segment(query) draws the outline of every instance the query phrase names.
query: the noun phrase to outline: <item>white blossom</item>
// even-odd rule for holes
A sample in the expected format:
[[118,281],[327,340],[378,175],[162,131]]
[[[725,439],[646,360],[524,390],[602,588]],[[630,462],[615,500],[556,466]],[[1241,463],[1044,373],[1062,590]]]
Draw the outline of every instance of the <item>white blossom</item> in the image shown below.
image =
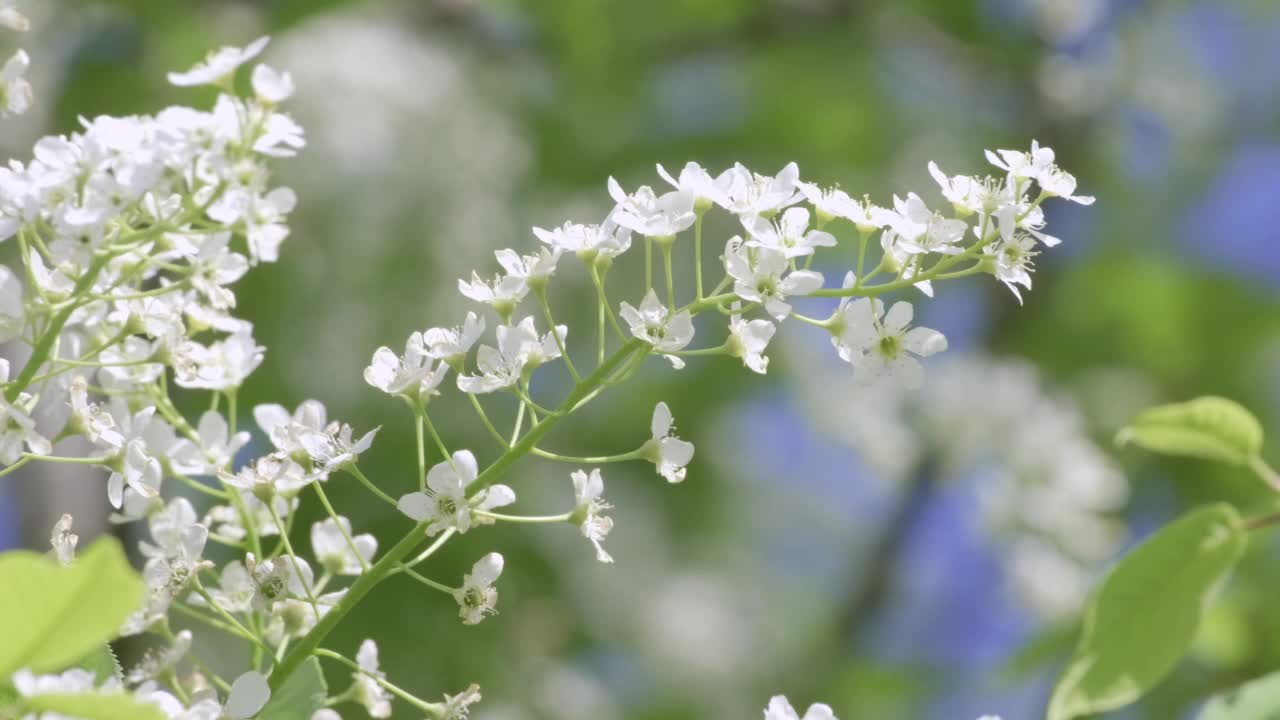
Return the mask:
[[730,332],[729,343],[730,354],[741,359],[746,367],[759,374],[766,374],[769,360],[763,353],[777,330],[772,322],[763,319],[745,320],[737,313],[730,317],[729,328]]
[[802,716],[798,713],[784,696],[779,695],[772,698],[764,713],[765,720],[838,720],[830,707],[824,704],[812,704]]
[[581,534],[595,546],[597,561],[604,563],[612,563],[613,559],[603,548],[603,541],[613,527],[613,519],[600,514],[613,507],[603,499],[603,479],[599,469],[595,468],[588,473],[578,469],[571,474],[575,495],[575,510],[572,517],[578,526]]
[[242,65],[258,56],[269,42],[269,37],[264,36],[254,41],[244,48],[224,47],[210,53],[205,60],[185,72],[168,74],[168,79],[171,84],[178,86],[195,86],[222,83]]
[[330,518],[314,523],[311,529],[310,535],[313,552],[320,565],[332,573],[342,575],[359,575],[363,570],[361,559],[367,564],[372,561],[377,549],[377,540],[372,534],[352,535],[350,519],[339,515],[336,521]]
[[674,355],[666,354],[681,350],[692,341],[694,330],[691,314],[686,309],[673,314],[658,299],[652,287],[647,293],[638,309],[625,302],[621,302],[619,314],[628,325],[633,336],[652,346],[656,352],[665,354],[673,366],[678,369],[684,367],[684,361]]
[[756,174],[740,164],[736,164],[729,172],[727,193],[730,199],[727,209],[742,218],[759,215],[770,216],[799,201],[804,197],[799,190],[797,185],[799,178],[798,166],[793,162],[783,167],[778,174],[772,177]]
[[493,585],[502,573],[504,564],[503,555],[492,551],[475,563],[470,573],[466,574],[462,586],[454,591],[453,595],[460,607],[460,616],[465,624],[472,625],[477,624],[489,615],[496,614],[497,592]]
[[73,520],[72,515],[64,513],[53,527],[50,542],[56,558],[61,565],[69,565],[74,559],[75,549],[79,539],[78,535],[71,532]]
[[728,208],[732,201],[728,192],[733,176],[732,171],[727,171],[714,178],[696,162],[688,162],[681,170],[678,178],[672,176],[661,164],[657,164],[656,168],[659,175],[677,190],[693,196],[695,211],[704,211],[713,205]]
[[628,195],[613,177],[608,180],[609,193],[618,205],[609,217],[616,224],[650,238],[670,238],[692,226],[697,218],[694,212],[694,197],[690,192],[674,191],[658,195],[648,186],[641,186],[635,193]]
[[542,242],[561,251],[574,253],[585,260],[594,260],[598,258],[610,259],[619,256],[631,247],[631,230],[610,219],[601,224],[589,225],[570,222],[549,230],[537,227],[532,228],[533,234]]
[[24,50],[17,50],[0,69],[0,117],[24,114],[33,104],[32,87],[25,77],[30,65],[30,58]]
[[777,222],[758,216],[743,219],[742,224],[749,234],[749,238],[745,244],[750,247],[766,248],[781,252],[788,260],[792,258],[812,255],[818,247],[831,247],[837,244],[835,237],[828,232],[809,229],[810,212],[804,208],[788,208]]
[[357,650],[356,661],[360,672],[353,672],[353,699],[362,705],[372,718],[389,718],[393,709],[391,704],[392,696],[377,681],[386,677],[379,668],[378,647],[373,639],[365,639]]
[[417,522],[427,522],[426,534],[431,536],[449,528],[456,528],[459,533],[465,533],[475,524],[483,524],[482,519],[474,515],[475,511],[486,511],[515,502],[515,492],[505,485],[497,484],[483,489],[469,499],[466,493],[467,487],[479,475],[475,456],[468,450],[455,451],[451,460],[435,464],[428,472],[426,480],[428,492],[415,492],[404,495],[399,499],[398,506],[401,512]]
[[723,258],[726,272],[734,281],[734,293],[744,301],[762,303],[767,311],[780,321],[790,315],[792,307],[785,299],[792,295],[807,295],[822,287],[825,279],[819,272],[804,270],[790,270],[790,263],[782,251],[769,247],[754,247],[735,236],[727,242]]
[[675,436],[673,417],[665,402],[659,402],[655,407],[651,422],[651,438],[642,449],[645,458],[654,463],[658,473],[672,483],[682,482],[686,476],[686,465],[691,461],[694,454],[694,445]]
[[927,357],[945,350],[947,346],[945,337],[935,330],[920,327],[909,328],[913,313],[912,305],[904,301],[896,302],[885,315],[884,305],[879,299],[859,298],[840,307],[837,326],[832,330],[835,342],[842,358],[853,366],[855,378],[867,384],[894,378],[908,388],[919,388],[923,383],[923,369],[916,357]]

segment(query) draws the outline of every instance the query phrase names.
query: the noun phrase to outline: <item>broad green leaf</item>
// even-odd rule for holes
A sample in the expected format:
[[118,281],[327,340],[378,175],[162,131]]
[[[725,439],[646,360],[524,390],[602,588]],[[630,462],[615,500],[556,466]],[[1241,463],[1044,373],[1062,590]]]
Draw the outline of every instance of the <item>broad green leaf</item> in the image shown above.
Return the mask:
[[1172,455],[1192,456],[1235,464],[1245,464],[1257,456],[1263,446],[1263,430],[1256,418],[1247,410],[1231,400],[1214,396],[1205,396],[1186,402],[1153,407],[1140,413],[1131,424],[1119,432],[1116,439],[1118,445],[1131,443],[1155,452]]
[[312,657],[306,660],[285,682],[272,696],[258,717],[271,720],[309,720],[314,712],[323,707],[328,692],[324,676],[318,658]]
[[142,702],[130,695],[122,693],[79,693],[75,694],[46,694],[34,695],[23,699],[23,703],[28,710],[54,713],[83,720],[166,720],[166,715],[155,705]]
[[38,553],[17,550],[0,556],[0,630],[0,677],[7,677],[19,668],[28,668],[37,673],[60,671],[82,659],[114,637],[123,621],[140,606],[144,596],[142,580],[129,564],[119,544],[114,538],[105,537],[96,541],[69,567],[61,567]]
[[1192,511],[1154,534],[1125,557],[1111,571],[1092,596],[1086,610],[1081,638],[1072,658],[1056,686],[1049,705],[1049,720],[1066,720],[1118,708],[1131,703],[1161,680],[1186,653],[1196,634],[1202,614],[1214,590],[1228,577],[1247,544],[1238,513],[1229,505],[1217,504]]
[[1231,691],[1217,695],[1206,704],[1199,716],[1199,720],[1280,720],[1280,673],[1275,673],[1256,679]]
[[112,678],[123,682],[123,670],[114,652],[109,644],[104,643],[72,664],[77,667],[89,670],[95,673],[98,685]]

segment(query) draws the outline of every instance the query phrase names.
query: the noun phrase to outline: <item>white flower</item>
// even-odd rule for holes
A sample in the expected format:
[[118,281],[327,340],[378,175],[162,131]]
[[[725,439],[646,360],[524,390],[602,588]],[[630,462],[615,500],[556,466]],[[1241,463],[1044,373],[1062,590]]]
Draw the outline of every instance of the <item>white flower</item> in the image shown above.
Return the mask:
[[1037,179],[1044,171],[1054,167],[1055,154],[1051,148],[1045,147],[1041,148],[1036,140],[1032,140],[1030,153],[1026,153],[1019,151],[1001,149],[994,153],[989,150],[984,151],[987,159],[993,165],[1005,171],[1013,178],[1024,178]]
[[[882,233],[880,241],[883,252],[882,262],[885,269],[894,274],[900,274],[903,279],[913,279],[920,271],[919,265],[915,260],[917,253],[911,252],[904,248],[904,242],[902,236],[895,232],[891,231]],[[923,280],[912,285],[927,296],[932,298],[934,294],[931,280]],[[852,287],[853,282],[849,282],[845,287]],[[849,277],[853,277],[850,271]]]
[[100,403],[88,401],[88,382],[81,376],[76,376],[71,382],[68,388],[69,405],[74,419],[89,441],[96,446],[116,450],[123,448],[126,440],[116,427],[114,419],[108,409]]
[[559,348],[567,333],[567,327],[563,325],[556,326],[554,335],[550,333],[539,336],[532,317],[527,317],[515,325],[501,325],[496,329],[497,349],[483,344],[477,352],[477,365],[480,371],[480,375],[460,375],[457,380],[458,389],[468,393],[486,393],[514,386],[523,376],[537,367],[561,355]]
[[258,56],[269,42],[269,37],[264,36],[254,41],[244,48],[224,47],[210,53],[204,61],[196,65],[187,72],[179,73],[169,73],[167,77],[170,83],[177,86],[195,86],[221,83],[240,66]]
[[233,560],[225,565],[219,575],[219,587],[207,589],[209,594],[221,609],[232,613],[249,612],[257,587],[245,566],[238,560]]
[[266,65],[259,65],[254,68],[251,76],[253,89],[258,99],[266,103],[275,104],[282,102],[292,96],[295,89],[294,82],[289,72],[278,72]]
[[323,404],[315,400],[306,400],[299,404],[292,415],[280,404],[262,404],[255,407],[253,413],[256,422],[276,449],[286,454],[307,453],[303,439],[309,435],[326,432],[327,423],[327,412]]
[[0,117],[23,114],[30,108],[33,102],[32,86],[24,77],[30,65],[30,59],[25,51],[19,50],[8,59],[0,70]]
[[789,208],[782,215],[781,219],[776,223],[764,217],[751,217],[742,219],[742,224],[749,234],[746,245],[753,247],[767,248],[779,251],[788,259],[814,254],[816,248],[835,246],[837,242],[834,236],[824,231],[809,229],[810,212],[804,208]]
[[659,402],[655,407],[651,422],[651,439],[641,448],[644,457],[654,463],[658,472],[671,483],[682,482],[686,476],[686,466],[692,459],[695,450],[694,445],[673,435],[673,417],[665,402]]
[[189,340],[182,343],[174,352],[175,381],[179,386],[190,389],[227,390],[238,388],[244,381],[262,362],[265,348],[257,345],[249,333],[241,332],[229,336],[208,346]]
[[[363,569],[361,559],[367,564],[371,561],[377,550],[377,539],[370,534],[351,535],[351,522],[346,517],[338,516],[336,523],[332,517],[312,524],[310,536],[314,555],[321,565],[329,572],[340,575],[360,575]],[[348,536],[352,542],[347,542]]]
[[727,171],[714,178],[696,162],[688,162],[681,171],[678,178],[672,177],[661,164],[657,164],[656,168],[659,175],[677,190],[694,196],[695,211],[706,211],[712,204],[727,208],[732,203],[728,191],[732,179],[732,171]]
[[1035,249],[1038,239],[1032,235],[1016,229],[1015,223],[1008,219],[1008,213],[1012,212],[1011,206],[1008,210],[1002,209],[996,213],[1001,236],[999,241],[983,247],[984,256],[989,259],[991,271],[997,279],[1004,283],[1021,303],[1022,299],[1018,284],[1030,290],[1033,259],[1038,253]]
[[795,186],[813,206],[820,224],[838,217],[849,218],[860,214],[863,208],[845,192],[838,188],[824,189],[814,183],[796,181]]
[[731,199],[727,209],[741,217],[748,217],[758,215],[771,215],[799,201],[804,196],[797,190],[798,174],[798,166],[793,162],[783,167],[777,175],[772,177],[755,174],[740,163],[735,165],[729,172],[727,193]]
[[143,578],[151,589],[163,589],[175,598],[191,577],[208,565],[200,560],[208,537],[208,529],[197,521],[197,516],[190,502],[184,498],[175,498],[162,510],[152,515],[148,522],[154,545],[144,542],[139,543],[142,554],[148,558],[143,570]]
[[648,186],[641,186],[634,194],[628,195],[613,177],[608,178],[609,194],[618,203],[609,218],[618,225],[651,238],[670,238],[693,225],[696,219],[694,211],[694,197],[692,193],[680,191],[669,192],[659,196]]
[[767,320],[759,319],[747,321],[742,319],[740,315],[735,314],[730,317],[729,328],[730,332],[729,343],[730,354],[741,359],[746,367],[759,374],[766,374],[769,360],[763,353],[776,331],[775,325]]
[[22,14],[12,6],[12,0],[0,0],[0,27],[6,28],[18,32],[25,32],[29,30],[30,26],[29,20]]
[[[623,301],[620,306],[620,315],[628,324],[633,336],[651,345],[658,353],[669,353],[681,350],[691,342],[694,332],[691,315],[687,310],[671,315],[667,307],[659,301],[654,290],[650,288],[638,309]],[[684,361],[673,355],[666,355],[673,366],[678,369],[684,366]]]
[[558,248],[549,249],[542,247],[536,254],[523,256],[510,249],[495,250],[495,256],[501,266],[505,269],[509,276],[519,278],[525,281],[531,289],[544,286],[554,273],[562,250]]
[[491,552],[475,563],[471,572],[465,575],[462,587],[455,590],[453,594],[460,607],[460,615],[464,624],[473,625],[482,621],[487,615],[496,614],[495,608],[498,597],[497,590],[492,587],[503,571],[504,559],[499,553]]
[[224,471],[218,474],[224,484],[251,492],[260,500],[267,501],[276,495],[292,495],[313,481],[314,477],[307,474],[301,466],[281,451],[259,458],[253,463],[244,467],[235,475]]
[[186,438],[177,441],[169,451],[170,460],[175,471],[186,474],[197,475],[209,475],[230,466],[235,456],[249,441],[251,436],[247,431],[240,431],[231,437],[227,421],[220,413],[210,410],[202,414],[196,428],[198,443]]
[[945,218],[928,208],[922,199],[914,193],[909,193],[906,200],[894,196],[894,203],[897,216],[891,223],[892,231],[901,237],[896,241],[902,249],[911,254],[920,254],[934,252],[945,254],[959,254],[961,250],[953,245],[963,238],[968,227],[964,221]]
[[909,389],[919,388],[923,383],[923,368],[914,356],[927,357],[945,350],[947,346],[946,338],[935,330],[920,327],[908,329],[913,315],[912,305],[904,301],[896,302],[885,316],[883,303],[879,299],[860,298],[840,308],[840,324],[832,330],[841,356],[853,366],[855,379],[868,384],[893,378]]
[[513,275],[497,276],[490,283],[484,280],[473,270],[470,282],[458,279],[458,290],[466,297],[474,301],[490,305],[500,317],[507,318],[528,292],[530,288],[525,278]]
[[263,611],[272,610],[276,603],[290,598],[305,599],[309,588],[313,585],[314,575],[308,563],[303,558],[284,556],[258,562],[253,554],[246,554],[245,565],[256,590],[251,604],[254,610]]
[[[10,402],[0,393],[0,463],[7,465],[17,462],[22,455],[24,446],[32,453],[47,454],[52,451],[52,444],[36,430],[36,424],[30,413],[35,403],[33,398],[25,392],[18,395],[14,402]],[[0,385],[10,380],[10,366],[7,359],[0,358]]]
[[439,395],[438,389],[448,370],[448,364],[438,361],[429,354],[421,332],[413,332],[407,340],[403,356],[398,356],[387,346],[380,347],[373,356],[371,363],[364,371],[364,379],[370,385],[390,395],[401,395],[415,402],[425,403],[434,395]]
[[613,559],[604,549],[602,543],[614,525],[612,518],[600,514],[613,506],[603,500],[603,479],[599,469],[592,469],[589,474],[581,470],[574,471],[571,475],[575,494],[575,509],[572,520],[577,524],[583,536],[594,545],[598,561],[605,563],[612,563]]
[[591,261],[598,257],[609,259],[620,255],[628,250],[631,244],[631,230],[621,226],[611,219],[599,225],[587,225],[570,222],[549,231],[535,226],[531,231],[539,240],[554,248],[567,252],[572,252],[584,260]]
[[473,312],[468,312],[461,326],[453,328],[432,328],[423,332],[423,343],[427,354],[431,357],[442,360],[452,366],[458,366],[471,348],[483,333],[485,328],[485,321]]
[[471,705],[479,702],[482,698],[477,684],[472,684],[463,691],[455,695],[444,694],[444,702],[432,704],[432,708],[435,713],[432,720],[466,720],[469,716]]
[[73,519],[70,514],[63,514],[53,528],[51,536],[51,545],[59,563],[65,566],[70,564],[74,559],[75,550],[79,537],[71,532]]
[[735,280],[734,292],[745,301],[763,303],[766,311],[779,320],[785,319],[791,312],[791,305],[784,300],[791,295],[807,295],[822,287],[824,280],[820,273],[804,270],[789,271],[790,265],[786,256],[782,251],[768,247],[752,247],[737,236],[728,240],[723,258],[727,274]]
[[950,177],[943,173],[935,162],[930,161],[928,165],[929,172],[940,187],[943,195],[962,216],[972,213],[984,211],[988,197],[988,187],[977,178],[961,175]]
[[452,460],[436,464],[428,472],[426,480],[429,492],[415,492],[404,495],[399,499],[398,506],[401,512],[417,522],[429,522],[425,533],[430,536],[452,527],[465,534],[474,524],[483,524],[484,520],[473,515],[475,510],[485,511],[511,504],[515,501],[515,493],[509,486],[498,484],[485,488],[468,500],[466,488],[479,475],[475,456],[468,449],[454,452]]
[[147,498],[158,496],[162,478],[162,472],[159,461],[146,453],[146,442],[139,438],[129,442],[125,448],[122,468],[112,472],[108,479],[108,498],[114,508],[121,509],[123,501],[123,492],[126,485],[140,495]]
[[330,473],[356,462],[358,456],[370,448],[380,427],[376,427],[362,436],[357,440],[353,440],[353,431],[350,425],[335,421],[328,424],[323,431],[303,433],[299,439],[308,457],[318,466],[313,474],[322,480]]
[[779,695],[773,697],[764,713],[765,720],[837,720],[831,708],[824,704],[814,704],[810,706],[803,716],[799,715],[790,703],[784,696]]
[[1080,196],[1074,195],[1077,184],[1076,178],[1069,173],[1054,166],[1043,170],[1037,178],[1042,191],[1049,197],[1059,197],[1085,206],[1092,205],[1095,201],[1094,196]]
[[356,662],[361,671],[353,673],[354,685],[352,691],[354,700],[364,706],[369,715],[374,718],[389,718],[392,711],[391,696],[377,681],[386,677],[379,669],[378,647],[373,639],[365,639],[357,651]]

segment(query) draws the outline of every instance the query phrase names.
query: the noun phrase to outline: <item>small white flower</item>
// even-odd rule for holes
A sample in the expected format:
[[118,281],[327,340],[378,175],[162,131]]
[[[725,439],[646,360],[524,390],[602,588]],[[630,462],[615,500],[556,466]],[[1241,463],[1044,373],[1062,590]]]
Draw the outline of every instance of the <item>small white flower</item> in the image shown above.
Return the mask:
[[554,273],[560,256],[562,252],[559,248],[548,249],[543,246],[536,254],[522,256],[510,249],[495,250],[495,256],[499,263],[510,276],[522,279],[531,288],[544,286]]
[[65,566],[70,564],[74,559],[75,550],[79,537],[71,532],[73,517],[69,514],[63,514],[53,528],[51,536],[51,544],[58,562]]
[[741,359],[746,367],[759,374],[766,374],[769,361],[764,352],[776,331],[775,325],[767,320],[759,319],[747,321],[742,319],[740,315],[734,314],[730,318],[729,328],[730,332],[729,343],[730,354]]
[[280,404],[262,404],[255,407],[253,413],[256,422],[277,450],[290,455],[307,452],[303,440],[309,435],[326,432],[327,423],[327,412],[323,404],[316,400],[306,400],[299,404],[292,415]]
[[1054,167],[1055,154],[1051,148],[1045,147],[1041,148],[1036,140],[1032,140],[1030,153],[1026,153],[1019,151],[1001,149],[994,153],[989,150],[985,150],[986,157],[991,164],[1005,171],[1013,178],[1022,178],[1037,179],[1045,170]]
[[158,496],[162,478],[162,471],[159,461],[147,453],[145,441],[139,438],[129,442],[125,448],[122,468],[112,472],[108,479],[108,498],[114,508],[121,509],[123,502],[123,492],[126,485],[141,496],[151,498]]
[[[0,266],[0,342],[7,342],[16,338],[22,334],[25,326],[25,313],[24,294],[22,282],[14,272],[7,266]],[[4,224],[4,218],[0,215],[0,225]]]
[[170,83],[176,86],[195,86],[221,83],[240,66],[258,56],[269,42],[269,37],[264,36],[254,41],[244,48],[224,47],[210,53],[204,61],[196,65],[188,71],[181,73],[169,73],[167,77]]
[[448,370],[446,362],[439,362],[429,354],[421,332],[413,332],[407,340],[403,356],[398,356],[387,346],[380,347],[373,356],[371,363],[364,371],[364,379],[370,385],[390,395],[401,395],[415,402],[425,403],[431,397],[439,394],[438,389]]
[[947,176],[934,161],[930,161],[928,165],[929,172],[939,186],[943,195],[961,216],[984,211],[988,197],[987,186],[979,179],[965,175]]
[[807,295],[822,287],[825,278],[818,272],[803,270],[790,271],[790,264],[785,254],[780,250],[768,247],[752,247],[737,235],[727,242],[723,259],[727,274],[735,281],[734,292],[745,301],[762,303],[767,311],[780,321],[790,315],[792,307],[785,299],[792,295]]
[[453,453],[452,460],[436,464],[428,472],[426,480],[429,492],[415,492],[404,495],[399,499],[398,506],[401,512],[417,522],[429,522],[426,532],[429,537],[449,528],[456,528],[459,533],[465,533],[475,524],[483,524],[482,520],[474,515],[475,510],[485,511],[511,504],[515,499],[515,493],[508,486],[499,484],[485,488],[469,499],[466,494],[467,486],[479,475],[475,456],[469,450],[460,450]]
[[432,328],[423,332],[423,344],[429,356],[443,361],[453,367],[458,367],[472,347],[485,330],[485,321],[473,312],[468,312],[461,326],[453,328]]
[[295,86],[292,78],[289,72],[279,72],[266,65],[257,65],[252,72],[252,86],[258,99],[266,103],[275,104],[282,102],[294,94]]
[[370,448],[380,426],[362,435],[358,440],[353,440],[353,431],[350,425],[335,421],[328,424],[323,431],[302,434],[300,440],[305,451],[316,467],[312,474],[323,480],[331,473],[356,462],[358,456]]
[[1069,173],[1054,166],[1043,170],[1037,178],[1042,191],[1049,197],[1059,197],[1085,206],[1092,205],[1095,201],[1094,196],[1080,196],[1074,195],[1077,184],[1076,178]]
[[817,247],[831,247],[837,244],[835,237],[828,232],[809,229],[810,212],[804,208],[788,208],[777,223],[763,217],[744,218],[742,224],[749,234],[746,246],[768,248],[782,252],[787,259],[804,256],[812,255]]
[[174,351],[175,381],[179,386],[190,389],[227,390],[238,388],[244,381],[262,362],[265,348],[257,345],[249,333],[240,331],[207,347],[195,341],[185,341]]
[[458,289],[466,298],[491,306],[500,317],[507,318],[528,293],[530,288],[525,278],[509,274],[496,276],[491,282],[484,280],[473,270],[470,282],[458,279]]
[[824,704],[814,704],[810,706],[803,716],[799,715],[790,703],[784,696],[779,695],[773,697],[764,713],[765,720],[838,720],[830,707]]
[[237,473],[220,472],[219,477],[225,485],[252,492],[256,497],[264,502],[277,495],[291,496],[314,480],[313,476],[308,475],[301,466],[288,456],[280,451],[260,458],[253,463],[244,467]]
[[353,673],[354,686],[352,691],[354,700],[364,706],[369,715],[374,718],[389,718],[392,711],[391,696],[377,681],[386,677],[379,667],[378,649],[374,640],[366,639],[361,644],[357,653],[356,659],[360,672]]
[[797,184],[799,180],[798,166],[793,162],[783,167],[777,175],[772,177],[755,174],[740,163],[736,164],[729,172],[727,191],[730,199],[727,209],[742,218],[760,215],[769,216],[775,214],[784,208],[794,204],[804,197],[798,189]]
[[197,516],[190,502],[184,498],[175,498],[162,510],[151,516],[148,523],[154,545],[144,542],[139,543],[141,552],[148,559],[143,569],[143,576],[149,588],[167,592],[175,598],[193,576],[210,565],[202,560],[202,553],[208,537],[208,529],[197,521]]
[[482,344],[477,353],[478,375],[459,375],[457,382],[459,389],[467,393],[487,393],[515,386],[523,376],[539,366],[561,355],[559,348],[567,333],[567,327],[563,325],[556,326],[554,335],[550,333],[539,336],[532,317],[528,317],[515,325],[501,325],[496,329],[497,349]]
[[922,199],[914,193],[909,193],[906,200],[894,196],[894,203],[897,216],[891,223],[892,231],[901,237],[896,241],[902,249],[911,254],[919,254],[935,252],[945,254],[958,254],[962,250],[954,245],[965,236],[968,226],[964,221],[945,218],[928,208]]
[[6,28],[18,32],[25,32],[29,30],[30,26],[29,19],[13,7],[12,0],[0,0],[0,27]]
[[314,574],[304,558],[283,556],[258,562],[253,554],[246,554],[245,566],[256,589],[251,604],[252,608],[259,611],[271,611],[276,603],[290,598],[299,599],[307,599],[308,589],[313,586]]
[[230,435],[227,421],[221,413],[210,410],[202,414],[196,428],[198,442],[185,438],[177,441],[168,452],[174,471],[192,475],[210,475],[230,466],[235,456],[249,441],[251,437],[247,431],[239,431],[234,436]]
[[671,483],[681,483],[686,477],[686,465],[692,460],[695,449],[693,444],[673,435],[673,417],[665,402],[659,402],[655,407],[651,422],[651,438],[642,449],[645,458],[654,463],[658,472]]
[[103,404],[88,401],[88,385],[83,376],[77,376],[71,382],[68,388],[69,404],[72,412],[72,416],[86,436],[95,446],[117,450],[124,447],[125,439],[116,427],[115,422],[109,410]]
[[503,571],[504,560],[502,555],[492,551],[475,563],[471,572],[465,575],[462,587],[455,590],[453,594],[460,607],[460,616],[464,624],[476,625],[489,615],[496,614],[495,608],[498,597],[497,590],[492,587]]
[[678,178],[672,177],[660,163],[656,167],[658,174],[677,190],[693,195],[695,211],[704,211],[713,205],[728,208],[731,202],[728,190],[732,180],[732,171],[727,171],[714,178],[696,162],[688,162],[682,169]]
[[848,218],[859,213],[863,208],[844,191],[838,188],[824,189],[814,183],[796,181],[796,187],[814,208],[820,224],[827,222],[838,217]]
[[997,279],[1004,283],[1021,303],[1022,299],[1018,284],[1030,290],[1034,256],[1039,254],[1036,250],[1037,238],[1029,233],[1020,231],[1010,217],[1012,207],[997,212],[998,225],[1000,230],[1000,240],[983,248],[984,255],[991,263],[991,271]]
[[435,714],[432,720],[465,720],[469,717],[470,706],[479,702],[482,698],[477,684],[472,684],[463,691],[455,695],[444,694],[444,702],[432,704],[432,709]]
[[237,559],[226,564],[219,575],[219,586],[215,588],[209,588],[208,593],[221,609],[234,613],[245,612],[250,610],[252,602],[257,590],[255,583],[243,564]]
[[574,253],[583,260],[591,261],[597,258],[611,259],[627,251],[631,244],[631,230],[621,226],[610,219],[599,225],[587,225],[569,222],[551,230],[535,227],[531,230],[539,240],[556,249]]
[[634,193],[629,196],[611,176],[608,180],[609,193],[618,204],[609,218],[618,225],[650,238],[671,238],[693,225],[696,219],[693,193],[677,191],[656,195],[650,186],[642,186]]
[[[367,564],[371,561],[377,550],[377,539],[370,534],[351,535],[351,522],[346,517],[338,516],[336,523],[332,517],[312,524],[310,536],[314,555],[321,565],[330,572],[339,575],[358,575],[362,573],[361,558]],[[346,542],[350,536],[352,543]]]
[[[32,453],[41,454],[49,454],[52,450],[52,443],[36,430],[35,420],[31,416],[31,411],[36,401],[24,391],[11,403],[0,393],[0,462],[7,466],[16,462],[22,457],[24,447]],[[10,380],[10,366],[7,359],[0,358],[0,385]]]
[[613,559],[604,549],[602,543],[613,527],[613,519],[600,514],[613,507],[603,499],[603,479],[599,469],[592,469],[589,474],[581,470],[574,471],[571,475],[575,494],[575,509],[573,517],[583,535],[594,545],[598,561],[604,563],[612,563]]
[[30,59],[25,51],[19,50],[8,59],[0,70],[0,117],[24,114],[33,104],[32,86],[24,77],[30,65]]
[[[687,310],[671,315],[667,307],[659,301],[654,290],[650,288],[638,309],[625,302],[621,303],[619,314],[628,324],[633,336],[651,345],[658,353],[669,353],[683,349],[693,340],[694,330],[691,315]],[[684,361],[673,355],[665,355],[676,369],[684,367]]]
[[912,304],[904,301],[896,302],[885,315],[883,303],[877,299],[860,298],[840,308],[840,324],[832,330],[841,356],[853,366],[855,379],[867,383],[874,383],[882,380],[895,379],[908,389],[918,389],[923,383],[923,368],[914,356],[927,357],[947,349],[946,337],[935,330],[919,327],[909,329],[913,314]]

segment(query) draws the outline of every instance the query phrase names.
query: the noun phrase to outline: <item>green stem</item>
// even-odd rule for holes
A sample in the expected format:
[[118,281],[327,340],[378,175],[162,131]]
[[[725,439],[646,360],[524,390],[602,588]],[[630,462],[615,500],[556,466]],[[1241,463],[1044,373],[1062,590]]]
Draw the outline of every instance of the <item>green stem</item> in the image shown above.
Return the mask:
[[581,381],[581,377],[571,360],[563,339],[557,331],[551,308],[547,300],[545,288],[541,287],[536,290],[536,294],[543,311],[550,330],[568,370],[575,383]]
[[398,508],[398,502],[380,489],[362,473],[356,464],[352,463],[343,468],[355,477],[368,489],[385,502],[393,506]]
[[311,483],[326,512],[333,521],[346,542],[349,548],[357,560],[363,572],[367,572],[369,567],[366,561],[356,546],[353,539],[344,527],[322,488],[322,482],[318,481]]
[[695,222],[694,244],[695,250],[695,285],[696,299],[701,300],[703,296],[702,263],[702,228],[703,212],[697,212]]
[[673,314],[675,309],[675,304],[672,259],[672,243],[662,243],[662,249],[666,281],[668,300],[668,308]]
[[530,451],[530,455],[550,460],[569,463],[590,465],[629,461],[642,458],[643,454],[641,450],[636,450],[624,453],[612,455],[583,457],[563,455],[533,447]]
[[[358,577],[338,603],[305,635],[297,642],[289,652],[275,667],[270,676],[269,683],[273,691],[277,691],[308,657],[316,653],[320,643],[362,600],[370,591],[397,568],[401,562],[421,541],[428,523],[419,523],[383,555],[367,572]],[[532,429],[481,473],[467,488],[469,493],[489,485],[519,459],[527,454],[561,419],[564,415],[553,415]],[[577,383],[560,405],[559,410],[565,413],[604,382],[618,366],[640,348],[641,340],[630,340],[581,382]]]
[[323,648],[317,648],[314,653],[317,656],[339,661],[354,671],[371,678],[380,686],[409,703],[422,712],[432,714],[434,709],[431,704],[416,697],[386,680],[379,675],[367,671],[356,663],[337,653]]

